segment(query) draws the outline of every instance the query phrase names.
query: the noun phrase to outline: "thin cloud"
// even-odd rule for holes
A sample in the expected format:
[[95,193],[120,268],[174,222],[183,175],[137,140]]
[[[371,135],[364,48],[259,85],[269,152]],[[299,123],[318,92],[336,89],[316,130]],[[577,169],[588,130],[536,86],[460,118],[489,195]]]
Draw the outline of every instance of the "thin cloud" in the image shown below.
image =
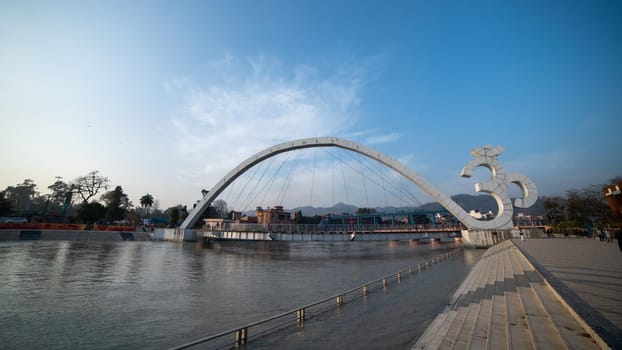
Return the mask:
[[[247,157],[271,145],[293,139],[318,136],[338,135],[355,126],[362,87],[362,67],[353,67],[351,72],[343,71],[322,76],[319,70],[310,66],[300,66],[285,72],[278,64],[263,57],[248,60],[248,65],[231,74],[239,75],[250,67],[251,74],[246,74],[246,78],[233,78],[200,86],[184,87],[182,105],[178,113],[171,117],[170,124],[174,132],[173,145],[180,159],[178,174],[185,183],[204,186],[214,183]],[[227,57],[227,62],[242,62],[232,57]]]
[[366,138],[365,141],[366,144],[373,145],[383,144],[397,141],[401,138],[401,134],[397,132],[393,132],[393,133],[371,136]]

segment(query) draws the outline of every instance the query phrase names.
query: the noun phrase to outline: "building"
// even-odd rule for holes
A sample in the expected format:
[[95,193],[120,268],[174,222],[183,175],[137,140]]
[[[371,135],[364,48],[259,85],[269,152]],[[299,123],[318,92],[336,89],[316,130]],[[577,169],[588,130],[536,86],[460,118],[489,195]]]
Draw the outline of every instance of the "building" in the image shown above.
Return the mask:
[[229,219],[217,218],[207,218],[202,220],[205,222],[203,228],[210,230],[223,230],[227,228],[232,224],[233,224],[233,221]]
[[257,219],[257,224],[288,224],[292,223],[291,216],[290,212],[284,211],[282,206],[276,206],[272,208],[263,209],[262,207],[257,207],[255,212]]

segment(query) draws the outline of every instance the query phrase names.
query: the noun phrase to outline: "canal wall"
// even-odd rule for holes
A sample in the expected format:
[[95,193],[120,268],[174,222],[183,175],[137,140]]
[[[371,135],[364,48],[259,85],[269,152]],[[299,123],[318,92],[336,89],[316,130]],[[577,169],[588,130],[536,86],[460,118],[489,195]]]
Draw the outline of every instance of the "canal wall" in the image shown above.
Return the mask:
[[12,241],[35,240],[52,240],[75,241],[147,241],[151,240],[152,234],[149,232],[133,232],[77,230],[0,230],[0,241]]

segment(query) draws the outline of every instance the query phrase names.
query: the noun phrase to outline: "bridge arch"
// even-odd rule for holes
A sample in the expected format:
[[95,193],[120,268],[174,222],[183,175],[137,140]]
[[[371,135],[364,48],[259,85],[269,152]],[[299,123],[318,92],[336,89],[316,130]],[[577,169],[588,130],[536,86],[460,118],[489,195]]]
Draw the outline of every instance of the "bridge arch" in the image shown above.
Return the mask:
[[[374,160],[392,169],[415,184],[445,208],[461,222],[469,228],[474,229],[512,228],[512,204],[507,195],[497,195],[494,190],[476,183],[476,191],[482,191],[491,194],[497,201],[499,208],[498,216],[490,221],[480,221],[473,218],[448,196],[443,193],[425,179],[398,161],[383,153],[353,141],[332,137],[318,137],[301,139],[285,142],[265,149],[246,159],[227,174],[214,186],[208,194],[204,196],[180,226],[181,230],[192,228],[213,201],[235,180],[255,165],[269,158],[278,154],[299,149],[321,147],[337,147],[361,154]],[[526,199],[528,190],[537,197],[537,192],[532,183],[527,186],[520,186]],[[518,184],[521,180],[525,181],[526,177],[522,178],[512,177],[513,182]],[[469,173],[462,176],[468,177]],[[509,174],[518,176],[521,174]]]

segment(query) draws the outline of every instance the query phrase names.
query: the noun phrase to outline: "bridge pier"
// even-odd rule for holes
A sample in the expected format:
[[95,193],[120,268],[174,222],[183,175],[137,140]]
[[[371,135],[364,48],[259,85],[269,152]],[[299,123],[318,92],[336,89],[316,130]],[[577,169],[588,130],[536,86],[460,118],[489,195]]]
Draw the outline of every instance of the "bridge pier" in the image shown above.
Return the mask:
[[518,237],[518,230],[510,229],[483,230],[479,229],[471,229],[469,230],[461,230],[462,240],[464,246],[471,248],[488,248],[500,242],[513,237]]

